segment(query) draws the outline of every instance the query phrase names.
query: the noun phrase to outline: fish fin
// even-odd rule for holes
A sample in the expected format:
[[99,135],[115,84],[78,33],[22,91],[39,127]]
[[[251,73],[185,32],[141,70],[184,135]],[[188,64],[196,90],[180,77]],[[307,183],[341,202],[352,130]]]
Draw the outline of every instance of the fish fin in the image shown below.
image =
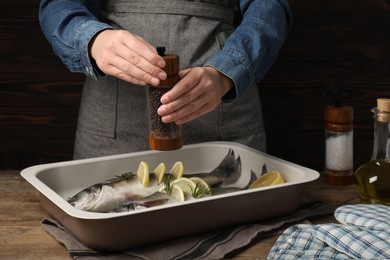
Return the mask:
[[191,177],[199,177],[208,183],[210,187],[214,187],[220,185],[224,186],[230,184],[234,183],[240,178],[241,174],[241,159],[239,155],[236,160],[233,149],[230,148],[228,152],[218,166],[208,173],[199,173],[191,174]]
[[264,163],[262,167],[262,171],[260,176],[263,175],[268,172],[266,164]]
[[227,185],[237,182],[241,175],[241,159],[239,155],[236,160],[235,158],[233,163],[234,164],[229,167],[233,169],[233,171],[224,179],[223,180],[223,185]]
[[230,166],[235,159],[235,155],[233,149],[230,148],[227,154],[221,162],[214,170],[209,173],[211,173],[221,168],[228,167]]
[[255,173],[251,170],[251,174],[250,179],[246,186],[242,188],[245,189],[249,189],[250,185],[255,181],[257,180],[257,177]]

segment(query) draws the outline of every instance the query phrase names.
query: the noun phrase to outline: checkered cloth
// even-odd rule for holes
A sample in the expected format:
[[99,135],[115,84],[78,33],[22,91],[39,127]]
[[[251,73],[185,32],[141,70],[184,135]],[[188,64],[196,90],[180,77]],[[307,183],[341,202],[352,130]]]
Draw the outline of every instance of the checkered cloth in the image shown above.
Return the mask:
[[292,226],[284,231],[272,248],[267,259],[390,259],[390,207],[382,205],[372,205],[360,204],[358,205],[347,205],[337,208],[334,214],[340,224],[324,224],[318,225],[300,224]]

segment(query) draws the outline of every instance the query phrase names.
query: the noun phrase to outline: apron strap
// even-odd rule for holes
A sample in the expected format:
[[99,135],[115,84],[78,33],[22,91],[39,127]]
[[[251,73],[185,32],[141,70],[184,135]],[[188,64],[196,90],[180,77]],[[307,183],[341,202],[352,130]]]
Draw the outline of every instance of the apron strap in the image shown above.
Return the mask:
[[228,24],[233,25],[234,21],[234,10],[222,6],[208,3],[179,0],[170,0],[166,1],[160,0],[108,0],[106,6],[107,11],[117,13],[138,13],[171,14],[195,16],[202,17],[215,20],[219,20]]

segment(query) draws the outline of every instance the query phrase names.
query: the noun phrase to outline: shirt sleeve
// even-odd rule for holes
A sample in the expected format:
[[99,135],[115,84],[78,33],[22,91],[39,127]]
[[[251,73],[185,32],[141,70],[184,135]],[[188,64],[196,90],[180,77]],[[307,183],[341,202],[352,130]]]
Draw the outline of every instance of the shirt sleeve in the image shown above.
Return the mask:
[[112,28],[109,24],[101,22],[97,19],[99,11],[99,0],[88,1],[80,0],[42,0],[40,4],[39,15],[39,19],[42,31],[49,42],[52,46],[54,53],[61,58],[62,62],[67,66],[70,71],[75,72],[83,73],[96,79],[99,72],[98,68],[92,65],[89,55],[88,48],[88,44],[95,34],[103,30]]
[[223,97],[223,101],[227,102],[235,100],[246,90],[258,81],[263,78],[275,60],[282,45],[291,29],[292,21],[291,12],[288,4],[288,0],[240,0],[240,7],[243,18],[240,24],[232,34],[227,39],[222,49],[205,62],[205,66],[210,66],[215,68],[228,77],[234,82],[235,88],[230,91]]

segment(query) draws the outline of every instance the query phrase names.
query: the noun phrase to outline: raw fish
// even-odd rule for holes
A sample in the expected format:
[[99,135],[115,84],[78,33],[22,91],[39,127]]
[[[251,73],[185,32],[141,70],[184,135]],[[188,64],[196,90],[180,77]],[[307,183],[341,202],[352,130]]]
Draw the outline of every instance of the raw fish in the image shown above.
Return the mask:
[[[157,180],[154,174],[149,174],[149,187],[144,187],[138,179],[138,177],[130,173],[126,173],[113,179],[100,183],[95,184],[81,191],[72,197],[68,199],[68,202],[75,207],[82,210],[94,212],[106,212],[132,210],[142,207],[149,207],[152,205],[163,204],[169,200],[165,197],[162,197],[159,191],[162,186],[157,185]],[[233,149],[229,149],[228,153],[222,161],[214,170],[209,173],[201,173],[184,175],[184,177],[199,177],[208,183],[210,187],[220,186],[221,187],[235,182],[240,178],[241,172],[241,163],[240,156],[236,160]]]

